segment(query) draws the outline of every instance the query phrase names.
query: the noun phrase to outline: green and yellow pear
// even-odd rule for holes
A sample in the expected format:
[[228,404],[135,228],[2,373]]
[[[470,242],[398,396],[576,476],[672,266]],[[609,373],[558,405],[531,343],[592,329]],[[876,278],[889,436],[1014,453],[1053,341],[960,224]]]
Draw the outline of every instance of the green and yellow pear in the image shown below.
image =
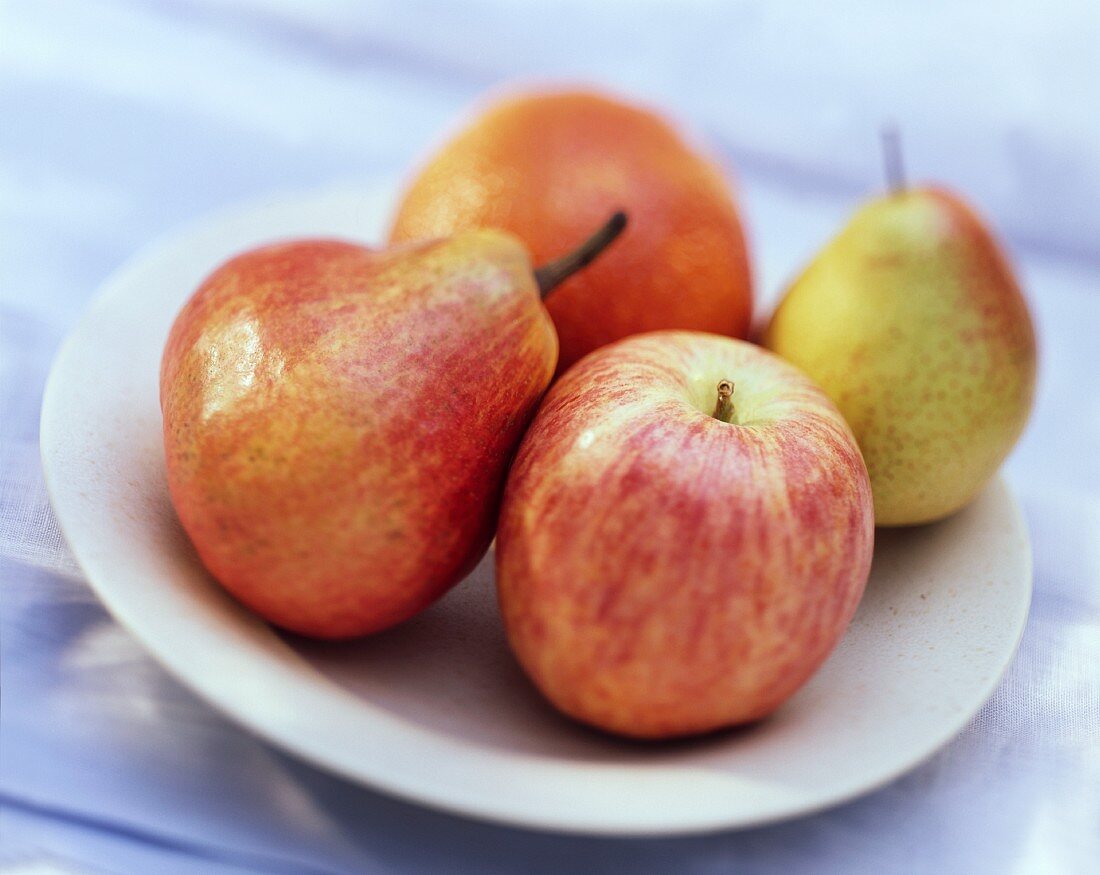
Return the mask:
[[801,368],[825,390],[847,419],[862,450],[871,478],[877,525],[917,525],[943,518],[966,505],[994,474],[1023,431],[1032,405],[1036,373],[1036,341],[1027,305],[1008,261],[983,221],[960,197],[938,187],[895,191],[864,205],[837,237],[827,244],[787,291],[764,332],[763,344]]

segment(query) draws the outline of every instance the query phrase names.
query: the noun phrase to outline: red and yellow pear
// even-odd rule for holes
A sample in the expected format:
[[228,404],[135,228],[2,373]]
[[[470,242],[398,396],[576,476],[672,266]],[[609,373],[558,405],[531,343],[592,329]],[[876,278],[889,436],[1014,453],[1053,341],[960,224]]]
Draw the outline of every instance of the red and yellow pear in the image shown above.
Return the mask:
[[484,230],[377,251],[347,241],[307,240],[267,246],[239,255],[216,270],[188,301],[171,329],[161,365],[161,399],[168,482],[177,514],[206,568],[239,600],[277,626],[314,637],[345,638],[381,630],[410,617],[440,596],[479,561],[491,540],[507,464],[555,370],[559,343],[540,296],[603,249],[623,226],[621,213],[580,249],[534,273],[524,244],[505,232]]

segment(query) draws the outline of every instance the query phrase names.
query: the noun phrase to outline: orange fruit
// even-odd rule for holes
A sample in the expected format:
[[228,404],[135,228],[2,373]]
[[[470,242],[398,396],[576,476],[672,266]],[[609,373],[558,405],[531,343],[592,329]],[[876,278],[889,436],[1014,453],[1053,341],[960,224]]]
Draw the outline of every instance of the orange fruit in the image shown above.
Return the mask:
[[438,237],[474,227],[499,227],[525,240],[537,265],[573,249],[620,207],[630,216],[626,231],[597,261],[555,289],[546,302],[561,342],[559,373],[591,350],[628,335],[655,329],[680,328],[744,337],[749,329],[752,305],[751,278],[743,229],[729,184],[717,167],[688,145],[670,123],[651,111],[594,92],[533,92],[493,103],[428,161],[406,190],[392,226],[391,241]]

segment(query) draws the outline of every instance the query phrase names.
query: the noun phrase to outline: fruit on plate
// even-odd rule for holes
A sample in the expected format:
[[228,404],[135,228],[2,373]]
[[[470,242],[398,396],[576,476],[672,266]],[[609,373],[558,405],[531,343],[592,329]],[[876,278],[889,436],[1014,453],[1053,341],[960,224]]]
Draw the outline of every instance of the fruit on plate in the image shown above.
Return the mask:
[[873,551],[873,513],[869,480],[855,440],[844,420],[822,391],[792,365],[746,342],[695,332],[668,331],[635,336],[597,351],[572,368],[551,389],[522,442],[505,489],[496,549],[499,600],[511,648],[534,683],[563,713],[604,730],[639,738],[661,738],[700,733],[765,717],[783,703],[810,677],[842,637],[865,587]]
[[763,335],[764,344],[801,368],[825,389],[849,422],[864,454],[872,482],[877,523],[890,526],[924,523],[943,518],[967,504],[993,475],[1024,429],[1031,408],[1036,376],[1036,344],[1032,321],[1012,269],[982,220],[956,195],[939,188],[897,190],[865,205],[799,276],[780,303]]
[[533,273],[527,251],[517,237],[494,230],[469,231],[447,239],[376,251],[346,241],[308,240],[268,246],[244,253],[217,269],[186,304],[171,330],[161,365],[161,400],[169,489],[180,520],[208,570],[237,598],[269,621],[294,632],[325,638],[353,637],[389,627],[421,610],[465,575],[483,555],[493,533],[507,463],[555,369],[558,340],[539,296],[592,258],[620,231],[625,219],[620,213],[577,251]]
[[582,91],[537,91],[494,101],[430,159],[408,186],[395,217],[390,239],[397,241],[439,236],[481,226],[508,229],[526,242],[538,262],[564,250],[603,218],[608,204],[617,204],[631,215],[631,225],[616,248],[590,270],[567,281],[547,304],[562,343],[559,370],[564,370],[589,351],[630,334],[665,328],[695,329],[742,337],[748,332],[752,303],[750,269],[741,222],[728,182],[717,167],[693,148],[668,121],[651,111],[602,94]]

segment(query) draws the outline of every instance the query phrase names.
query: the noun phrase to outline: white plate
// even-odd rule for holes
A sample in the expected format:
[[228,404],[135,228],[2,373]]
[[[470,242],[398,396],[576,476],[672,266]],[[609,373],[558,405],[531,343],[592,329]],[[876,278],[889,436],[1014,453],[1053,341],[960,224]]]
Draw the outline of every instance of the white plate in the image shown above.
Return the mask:
[[45,394],[41,435],[44,468],[53,506],[73,552],[104,603],[165,667],[219,709],[278,746],[341,775],[406,798],[467,815],[535,828],[605,834],[672,834],[760,824],[814,811],[876,788],[914,766],[954,736],[989,697],[1015,652],[1026,619],[1031,581],[1029,544],[1018,510],[1002,481],[994,482],[973,506],[946,522],[909,531],[880,532],[868,591],[844,642],[813,680],[772,718],[754,727],[691,742],[657,745],[621,742],[569,723],[541,701],[512,662],[497,618],[490,561],[432,609],[402,627],[350,645],[314,644],[278,634],[233,602],[205,575],[174,516],[165,484],[158,401],[158,369],[163,341],[178,309],[203,277],[227,256],[255,244],[301,234],[380,240],[393,191],[384,187],[267,201],[200,224],[141,255],[112,278],[57,357]]

